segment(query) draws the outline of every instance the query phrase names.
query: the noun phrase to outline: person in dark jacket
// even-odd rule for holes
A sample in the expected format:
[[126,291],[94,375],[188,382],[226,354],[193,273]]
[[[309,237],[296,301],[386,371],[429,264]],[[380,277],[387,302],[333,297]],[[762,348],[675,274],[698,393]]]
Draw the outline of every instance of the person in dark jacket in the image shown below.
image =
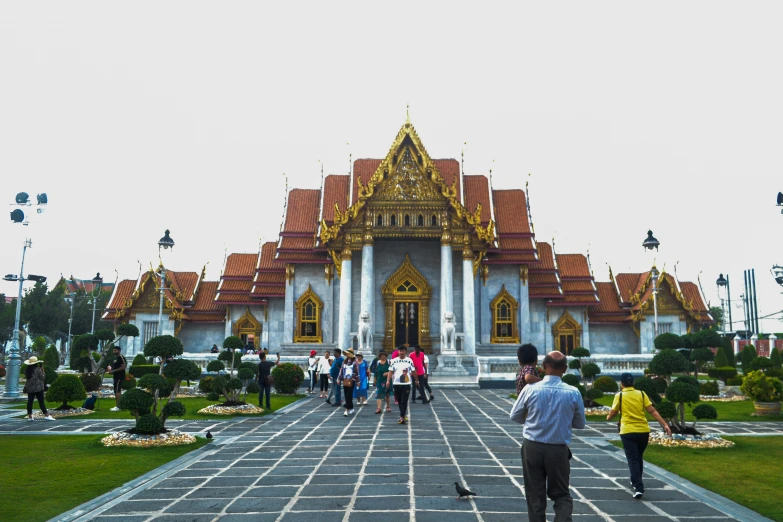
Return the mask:
[[266,360],[266,353],[262,352],[258,354],[260,361],[258,365],[258,383],[260,388],[259,397],[259,407],[264,408],[263,402],[264,398],[266,394],[266,409],[272,411],[271,404],[271,371],[275,366],[280,364],[280,357],[277,353],[277,359],[274,363]]
[[42,361],[39,361],[36,356],[33,356],[23,362],[26,366],[25,371],[26,383],[22,391],[28,395],[27,410],[27,416],[30,421],[33,421],[32,412],[33,401],[37,398],[40,407],[45,419],[51,421],[55,420],[48,412],[46,407],[44,398],[45,386],[45,373],[42,367]]

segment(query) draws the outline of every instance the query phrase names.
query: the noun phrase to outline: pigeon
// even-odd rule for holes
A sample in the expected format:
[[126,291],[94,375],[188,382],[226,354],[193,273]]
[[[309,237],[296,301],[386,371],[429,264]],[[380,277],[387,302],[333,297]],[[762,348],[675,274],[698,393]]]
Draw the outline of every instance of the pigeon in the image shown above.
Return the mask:
[[207,440],[208,439],[212,439],[213,437],[213,436],[209,430],[206,435]]
[[459,496],[457,500],[461,499],[463,497],[476,496],[476,493],[472,492],[471,491],[464,488],[457,482],[453,483],[455,484],[456,490],[459,495]]

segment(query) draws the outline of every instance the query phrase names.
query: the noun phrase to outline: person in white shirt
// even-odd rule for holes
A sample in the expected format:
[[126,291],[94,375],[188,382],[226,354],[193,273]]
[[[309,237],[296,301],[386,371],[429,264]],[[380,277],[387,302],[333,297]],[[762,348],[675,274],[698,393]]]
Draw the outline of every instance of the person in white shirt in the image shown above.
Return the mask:
[[331,367],[332,360],[330,358],[330,352],[326,351],[323,357],[320,358],[317,363],[317,372],[320,382],[320,393],[319,398],[326,398],[329,390],[329,374]]
[[391,360],[387,381],[387,387],[393,386],[395,398],[399,405],[400,411],[400,418],[397,424],[405,424],[407,419],[407,411],[409,399],[413,382],[418,386],[418,378],[413,361],[407,357],[407,349],[404,345],[398,348],[398,357]]
[[316,378],[318,361],[317,352],[316,350],[311,350],[310,355],[308,359],[308,377],[309,377],[307,393],[314,393]]

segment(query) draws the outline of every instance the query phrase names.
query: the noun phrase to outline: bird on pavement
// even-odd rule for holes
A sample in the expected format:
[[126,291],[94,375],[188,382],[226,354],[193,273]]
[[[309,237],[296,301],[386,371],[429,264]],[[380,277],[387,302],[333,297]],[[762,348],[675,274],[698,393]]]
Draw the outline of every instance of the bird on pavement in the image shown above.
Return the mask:
[[459,496],[457,500],[461,499],[463,497],[476,496],[476,493],[472,492],[469,490],[464,488],[457,482],[453,483],[455,484],[456,490],[459,495]]
[[213,437],[213,436],[209,430],[206,435],[207,440],[208,439],[212,439]]

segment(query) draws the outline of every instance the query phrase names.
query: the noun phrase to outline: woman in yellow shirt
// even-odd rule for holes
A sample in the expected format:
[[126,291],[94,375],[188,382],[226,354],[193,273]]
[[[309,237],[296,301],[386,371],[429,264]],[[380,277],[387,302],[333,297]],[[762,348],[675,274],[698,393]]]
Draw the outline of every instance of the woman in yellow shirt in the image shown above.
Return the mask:
[[629,373],[623,373],[620,380],[621,390],[615,397],[612,407],[612,411],[607,415],[607,420],[611,420],[615,416],[621,412],[620,435],[630,472],[631,480],[634,490],[633,498],[642,499],[644,492],[644,486],[642,478],[643,468],[643,454],[648,444],[650,429],[645,415],[645,411],[650,413],[662,426],[667,435],[671,435],[671,430],[669,426],[656,410],[645,392],[633,389],[634,377]]

